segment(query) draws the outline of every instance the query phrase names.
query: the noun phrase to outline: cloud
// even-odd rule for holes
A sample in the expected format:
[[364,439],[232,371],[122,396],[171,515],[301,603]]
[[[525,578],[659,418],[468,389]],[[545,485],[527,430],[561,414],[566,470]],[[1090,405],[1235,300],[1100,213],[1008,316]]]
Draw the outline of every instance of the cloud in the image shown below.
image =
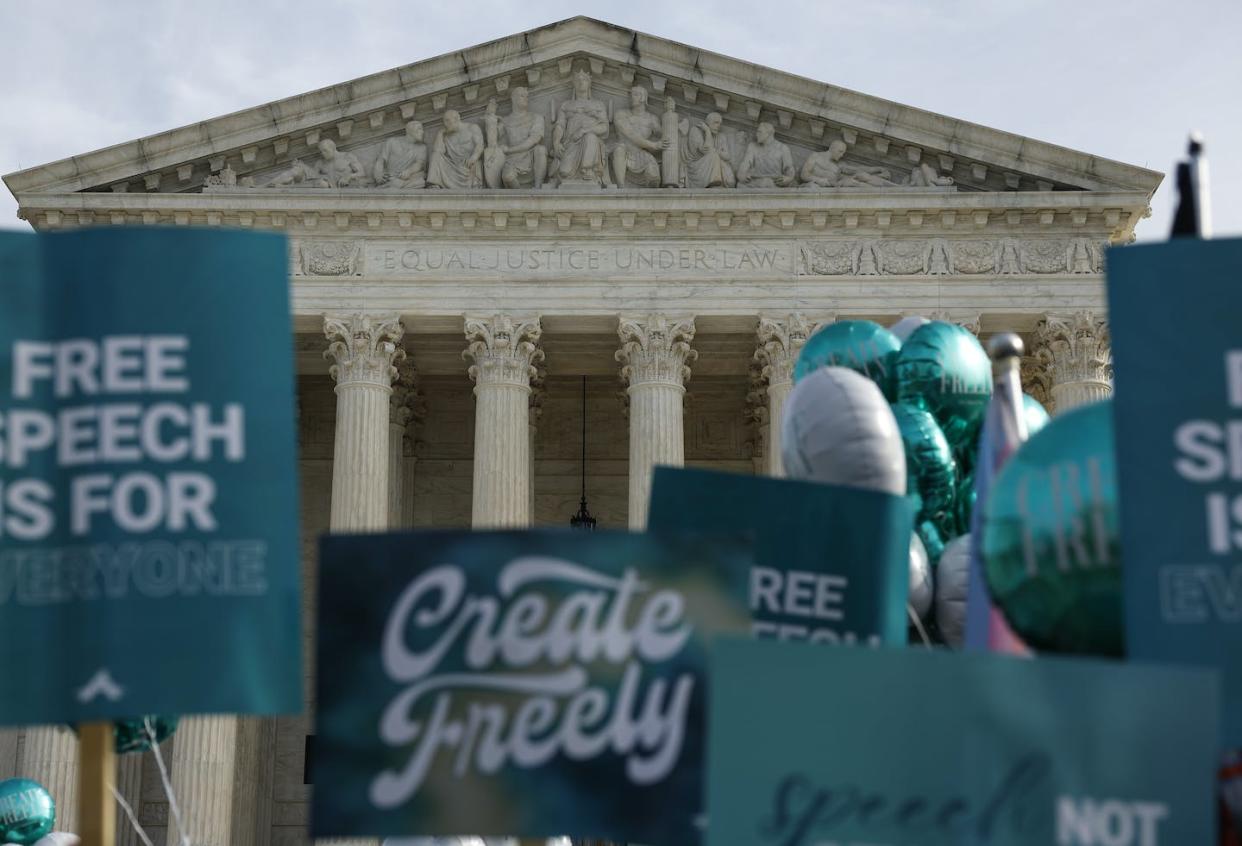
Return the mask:
[[[55,4],[0,3],[0,30],[6,33],[7,64],[0,92],[0,171],[7,172],[107,146],[462,48],[582,13],[678,41],[904,103],[1166,172],[1183,151],[1186,132],[1198,126],[1207,133],[1212,154],[1217,224],[1222,231],[1242,230],[1242,112],[1227,107],[1242,76],[1242,54],[1233,43],[1242,26],[1242,4],[1232,0],[1203,0],[1193,16],[1155,0],[1085,3],[1066,0],[872,0],[866,4],[826,0],[727,0],[673,3],[651,0],[592,2],[473,0],[468,6],[390,0],[304,0],[300,2],[148,0],[63,0]],[[1168,179],[1141,234],[1162,237],[1172,210]],[[0,191],[0,226],[20,225],[11,196]]]

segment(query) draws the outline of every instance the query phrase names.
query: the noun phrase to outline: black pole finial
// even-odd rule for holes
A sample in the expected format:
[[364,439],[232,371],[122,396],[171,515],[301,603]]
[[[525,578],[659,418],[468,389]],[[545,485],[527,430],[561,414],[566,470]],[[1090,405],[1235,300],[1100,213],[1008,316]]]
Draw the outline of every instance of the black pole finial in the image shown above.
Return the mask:
[[1176,185],[1179,197],[1173,220],[1170,237],[1211,238],[1210,197],[1207,162],[1204,152],[1205,147],[1202,134],[1196,131],[1190,134],[1188,144],[1188,160],[1177,164]]

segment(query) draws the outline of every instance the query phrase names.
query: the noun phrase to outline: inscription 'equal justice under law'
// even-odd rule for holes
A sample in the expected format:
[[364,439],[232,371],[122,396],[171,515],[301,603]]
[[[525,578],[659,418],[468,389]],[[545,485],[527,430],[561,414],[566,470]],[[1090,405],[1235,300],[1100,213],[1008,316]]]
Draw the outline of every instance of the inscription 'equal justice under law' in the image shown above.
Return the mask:
[[637,271],[649,270],[752,271],[777,270],[782,251],[772,248],[743,247],[734,249],[714,247],[646,248],[624,248],[610,249],[561,247],[557,248],[492,248],[446,249],[442,248],[410,249],[383,248],[379,251],[380,267],[386,271],[528,271],[570,272],[575,271]]

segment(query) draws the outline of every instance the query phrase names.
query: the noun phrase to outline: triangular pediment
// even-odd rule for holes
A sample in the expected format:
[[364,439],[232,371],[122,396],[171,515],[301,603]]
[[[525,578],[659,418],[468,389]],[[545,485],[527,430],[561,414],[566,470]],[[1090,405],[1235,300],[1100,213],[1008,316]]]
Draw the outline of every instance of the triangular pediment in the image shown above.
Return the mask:
[[[1109,191],[1151,195],[1162,174],[861,94],[587,18],[575,18],[524,33],[167,132],[8,175],[4,178],[14,195],[98,191],[179,193],[223,190],[299,192],[322,186],[347,190],[417,190],[376,179],[376,162],[389,139],[402,138],[407,122],[419,121],[429,153],[442,132],[445,111],[456,111],[468,125],[486,128],[488,103],[495,99],[499,118],[509,117],[514,90],[528,88],[531,113],[544,120],[548,148],[561,105],[574,98],[575,74],[590,73],[592,99],[604,105],[610,126],[601,143],[607,152],[621,142],[615,117],[627,108],[632,87],[646,91],[651,120],[658,122],[670,98],[685,140],[688,126],[700,126],[713,112],[721,117],[714,142],[737,171],[760,123],[771,123],[778,142],[787,146],[799,176],[808,157],[840,140],[847,150],[839,162],[851,171],[875,174],[887,185],[854,186],[856,190],[979,191]],[[331,141],[362,173],[342,188],[321,178],[320,141]],[[850,191],[850,187],[827,186],[827,190]]]

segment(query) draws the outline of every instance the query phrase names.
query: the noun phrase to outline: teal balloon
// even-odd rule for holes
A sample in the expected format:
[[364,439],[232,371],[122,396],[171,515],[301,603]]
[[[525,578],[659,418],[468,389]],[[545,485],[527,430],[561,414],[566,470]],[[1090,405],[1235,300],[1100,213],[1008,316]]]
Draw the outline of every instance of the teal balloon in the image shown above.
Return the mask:
[[934,565],[938,564],[946,546],[946,538],[932,521],[926,521],[916,522],[915,533],[922,543],[930,562]]
[[917,494],[919,504],[916,522],[929,521],[945,532],[955,528],[956,522],[953,507],[955,492],[956,466],[949,444],[933,416],[927,410],[905,403],[894,403],[891,408],[901,436],[905,452],[907,476],[907,494]]
[[[143,717],[114,721],[115,749],[117,754],[142,752],[151,748],[150,736],[146,729]],[[145,718],[150,721],[151,727],[155,734],[155,743],[160,743],[174,733],[178,724],[178,718],[152,715]]]
[[973,470],[964,474],[960,474],[957,482],[954,505],[956,520],[956,536],[970,532],[973,511],[976,501],[976,493],[974,487],[974,475]]
[[898,401],[913,404],[926,409],[936,418],[954,451],[968,449],[981,424],[992,389],[991,361],[975,336],[959,325],[934,320],[916,329],[900,349],[896,365]]
[[1027,428],[1028,437],[1032,436],[1041,430],[1050,422],[1051,418],[1044,406],[1032,396],[1024,393],[1022,396],[1023,412]]
[[0,843],[32,844],[52,832],[55,821],[55,803],[49,792],[39,782],[22,778],[14,778],[0,782]]
[[989,492],[982,539],[984,568],[989,590],[1016,634],[1038,651],[1120,657],[1123,653],[1122,588],[1111,400],[1081,407],[1059,416],[1021,446],[998,473]]
[[876,323],[863,320],[846,320],[828,324],[814,333],[807,341],[797,359],[793,377],[795,383],[810,373],[827,366],[843,367],[862,374],[877,384],[887,399],[891,401],[895,398],[896,383],[894,366],[901,343],[893,333]]

